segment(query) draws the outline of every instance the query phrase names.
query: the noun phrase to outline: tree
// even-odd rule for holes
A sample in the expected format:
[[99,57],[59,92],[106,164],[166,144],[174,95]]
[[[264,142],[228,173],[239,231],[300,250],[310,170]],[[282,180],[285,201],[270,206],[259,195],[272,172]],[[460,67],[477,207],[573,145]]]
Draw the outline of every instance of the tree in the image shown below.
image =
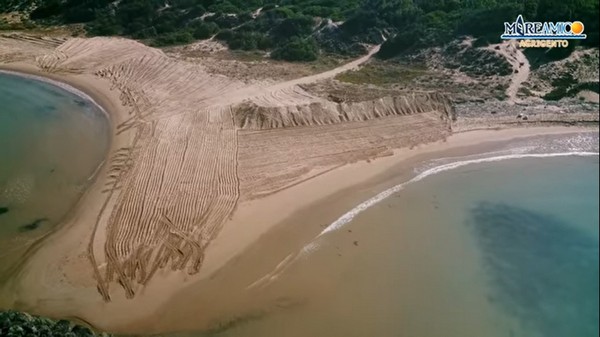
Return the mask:
[[202,21],[198,21],[198,23],[194,24],[192,28],[193,30],[193,37],[196,39],[207,39],[219,31],[219,27],[214,23],[210,22],[211,23],[206,23]]
[[285,19],[278,24],[273,30],[272,34],[277,38],[282,40],[286,40],[295,37],[306,36],[312,33],[314,22],[313,18],[308,16],[301,15],[290,18]]
[[108,36],[120,34],[121,28],[116,18],[109,9],[101,9],[101,10],[97,10],[95,15],[96,19],[92,22],[86,25],[87,30],[91,35],[104,36]]
[[153,45],[157,47],[173,45],[187,44],[193,42],[194,38],[190,32],[186,31],[177,31],[179,32],[170,33],[159,36],[153,40]]
[[54,16],[61,15],[63,7],[62,6],[62,2],[59,0],[47,0],[43,2],[38,7],[31,12],[30,18],[34,20],[41,19],[45,19]]
[[292,37],[290,41],[286,43],[282,46],[277,48],[272,52],[271,57],[275,59],[290,61],[313,61],[317,59],[318,55],[318,47],[316,41],[312,37],[303,39],[298,37]]

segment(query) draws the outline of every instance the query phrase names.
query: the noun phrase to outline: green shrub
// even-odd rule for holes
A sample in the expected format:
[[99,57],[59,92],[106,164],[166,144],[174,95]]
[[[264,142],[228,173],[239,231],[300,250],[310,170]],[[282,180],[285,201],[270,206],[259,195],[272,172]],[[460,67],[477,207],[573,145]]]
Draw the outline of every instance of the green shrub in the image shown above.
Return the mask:
[[233,38],[234,36],[234,32],[230,29],[223,29],[225,30],[220,30],[215,37],[218,40],[227,42]]
[[74,324],[68,321],[64,320],[55,321],[50,319],[33,316],[27,314],[14,311],[5,311],[0,313],[0,336],[15,337],[93,337],[97,335],[88,328]]
[[318,57],[318,47],[315,40],[312,38],[301,39],[303,38],[293,37],[290,41],[286,43],[282,46],[277,48],[271,53],[271,58],[289,61],[315,61]]
[[287,40],[294,37],[298,37],[307,36],[312,33],[314,22],[313,18],[308,16],[301,15],[290,18],[285,19],[279,23],[280,24],[273,28],[272,35],[276,38],[282,40]]
[[191,33],[186,31],[171,33],[159,36],[154,39],[152,45],[158,47],[164,46],[177,45],[190,43],[195,40]]
[[192,27],[193,31],[193,37],[196,39],[207,39],[219,31],[219,27],[216,24],[212,23],[206,23],[201,21],[197,21],[200,22]]

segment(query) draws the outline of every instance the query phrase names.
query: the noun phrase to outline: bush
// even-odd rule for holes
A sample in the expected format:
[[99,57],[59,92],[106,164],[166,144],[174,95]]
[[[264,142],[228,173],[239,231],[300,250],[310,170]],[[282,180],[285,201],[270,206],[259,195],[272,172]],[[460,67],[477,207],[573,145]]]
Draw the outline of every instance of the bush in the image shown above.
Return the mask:
[[266,50],[272,47],[272,42],[270,38],[265,34],[259,32],[245,31],[241,31],[235,32],[231,30],[222,30],[214,37],[218,40],[227,42],[229,48],[233,50],[255,50],[257,49]]
[[257,40],[252,33],[238,33],[233,36],[228,42],[229,48],[233,50],[253,50],[257,49],[258,45]]
[[567,89],[563,87],[560,87],[555,89],[543,96],[543,99],[551,101],[557,101],[567,96]]
[[212,16],[210,16],[205,18],[205,21],[209,22],[213,22],[218,25],[218,27],[222,28],[227,29],[233,28],[241,24],[242,22],[237,16],[225,14],[216,14]]
[[277,48],[271,53],[271,58],[289,61],[315,61],[318,57],[318,47],[315,40],[312,38],[301,39],[303,38],[293,37],[290,41],[286,43],[282,46]]
[[208,10],[212,12],[218,13],[237,14],[240,12],[240,9],[227,0],[223,0],[225,1],[219,1],[212,5],[208,7]]
[[86,29],[90,35],[103,36],[108,36],[120,34],[121,28],[118,23],[116,18],[110,11],[106,9],[107,10],[99,10],[96,14],[96,20],[86,25]]
[[313,18],[308,16],[295,16],[297,17],[289,18],[285,19],[278,24],[273,30],[272,34],[278,39],[285,40],[289,39],[293,37],[299,37],[306,36],[312,33],[314,22]]
[[178,32],[162,35],[153,40],[153,46],[159,47],[164,46],[184,44],[190,43],[195,40],[191,33],[185,31],[181,31],[183,32]]
[[402,32],[398,34],[393,38],[386,41],[382,46],[380,50],[377,55],[379,58],[387,59],[408,51],[412,49],[416,42],[414,38],[418,32],[413,30],[410,31]]
[[54,16],[60,15],[62,11],[62,2],[59,0],[49,0],[44,2],[34,10],[30,14],[30,18],[35,20],[40,19],[45,19]]
[[219,33],[214,37],[218,40],[227,42],[231,40],[234,36],[234,32],[230,29],[226,29],[219,31]]
[[518,14],[522,13],[522,6],[518,4],[507,4],[500,7],[482,9],[471,11],[465,10],[461,16],[457,31],[458,34],[471,35],[478,37],[494,35],[499,37],[503,30],[504,25],[502,24],[506,21],[514,21],[514,20]]
[[50,319],[38,317],[14,311],[7,311],[5,312],[0,312],[0,336],[29,337],[63,337],[67,336],[78,337],[92,337],[97,335],[93,331],[88,328],[63,320],[58,321],[54,321]]
[[193,30],[193,37],[196,39],[207,39],[219,31],[219,29],[217,25],[213,23],[205,23],[201,21],[197,21],[201,23],[194,25]]

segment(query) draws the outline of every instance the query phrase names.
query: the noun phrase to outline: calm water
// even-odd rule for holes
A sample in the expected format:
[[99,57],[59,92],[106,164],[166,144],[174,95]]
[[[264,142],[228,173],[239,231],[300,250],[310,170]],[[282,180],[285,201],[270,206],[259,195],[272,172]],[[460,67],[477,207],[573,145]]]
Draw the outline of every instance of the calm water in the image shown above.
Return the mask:
[[108,123],[102,111],[91,103],[72,93],[51,84],[23,77],[0,73],[0,244],[2,248],[0,255],[0,273],[11,265],[11,260],[22,251],[27,244],[46,233],[64,217],[81,195],[95,171],[104,158],[109,144],[109,132]]
[[598,235],[599,189],[597,156],[589,157],[528,158],[470,165],[428,177],[422,181],[407,185],[405,189],[368,209],[342,228],[318,240],[320,249],[299,259],[269,286],[283,288],[282,293],[290,296],[278,309],[243,318],[218,331],[191,336],[290,336],[357,337],[361,336],[432,337],[590,337],[598,335]]

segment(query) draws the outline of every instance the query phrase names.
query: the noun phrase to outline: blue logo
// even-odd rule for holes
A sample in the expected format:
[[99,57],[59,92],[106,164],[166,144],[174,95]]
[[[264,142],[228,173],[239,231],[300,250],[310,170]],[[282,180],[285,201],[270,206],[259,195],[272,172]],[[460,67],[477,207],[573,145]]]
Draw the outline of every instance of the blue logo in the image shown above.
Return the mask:
[[556,40],[579,39],[585,39],[587,38],[586,34],[583,34],[584,26],[581,21],[567,22],[532,22],[524,21],[522,15],[519,15],[515,21],[516,22],[504,22],[504,34],[500,35],[502,39],[518,39],[541,40]]

